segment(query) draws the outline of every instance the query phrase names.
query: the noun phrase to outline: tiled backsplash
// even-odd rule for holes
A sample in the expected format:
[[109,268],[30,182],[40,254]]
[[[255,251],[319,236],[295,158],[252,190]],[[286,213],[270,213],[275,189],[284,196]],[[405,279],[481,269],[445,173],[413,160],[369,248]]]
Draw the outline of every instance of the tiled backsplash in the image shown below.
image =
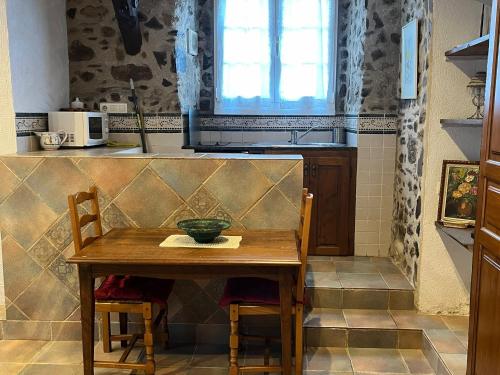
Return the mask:
[[[347,115],[329,116],[297,116],[293,117],[271,116],[216,116],[200,115],[201,144],[230,143],[287,142],[292,130],[306,131],[312,127],[318,127],[303,138],[304,142],[333,142],[333,129],[345,128],[348,146],[358,147],[358,158],[356,248],[356,255],[375,255],[386,256],[389,244],[389,231],[392,214],[394,173],[395,169],[395,150],[396,130],[400,120],[397,116],[371,115],[351,116]],[[181,115],[175,114],[145,114],[147,137],[150,148],[158,150],[180,148],[184,141],[182,133],[186,131]],[[43,114],[18,114],[16,121],[16,128],[18,132],[18,151],[38,150],[38,138],[30,135],[32,131],[47,130],[47,116]],[[136,117],[132,114],[112,114],[110,118],[110,140],[126,143],[139,143]]]
[[390,247],[394,184],[396,149],[396,134],[387,132],[382,134],[370,134],[362,133],[357,135],[358,154],[356,210],[355,253],[361,256],[387,256]]
[[[298,213],[302,188],[302,162],[299,158],[287,159],[276,157],[247,161],[235,155],[235,159],[214,157],[181,159],[121,158],[1,157],[0,162],[0,227],[2,237],[7,315],[7,322],[3,322],[4,338],[56,340],[75,339],[80,333],[77,267],[66,263],[66,259],[74,253],[66,196],[94,184],[99,188],[103,225],[106,231],[116,227],[175,227],[175,223],[184,218],[201,217],[217,217],[231,220],[235,228],[246,227],[256,229],[272,228],[293,229],[298,225]],[[169,321],[175,326],[190,324],[228,324],[227,312],[219,307],[217,302],[224,285],[223,280],[196,281],[187,280],[177,282],[169,302]]]

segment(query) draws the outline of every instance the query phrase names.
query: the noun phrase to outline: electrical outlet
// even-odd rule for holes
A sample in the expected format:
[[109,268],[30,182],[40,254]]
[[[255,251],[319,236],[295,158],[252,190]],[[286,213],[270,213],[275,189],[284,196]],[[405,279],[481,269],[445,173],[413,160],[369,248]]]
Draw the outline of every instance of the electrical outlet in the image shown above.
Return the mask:
[[100,103],[100,111],[104,113],[127,113],[128,111],[128,107],[127,103]]

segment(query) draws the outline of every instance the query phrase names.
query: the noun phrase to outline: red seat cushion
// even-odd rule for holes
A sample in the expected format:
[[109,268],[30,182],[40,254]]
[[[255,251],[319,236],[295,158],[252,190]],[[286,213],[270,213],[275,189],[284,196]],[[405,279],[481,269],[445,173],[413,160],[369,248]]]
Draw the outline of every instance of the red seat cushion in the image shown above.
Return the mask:
[[143,301],[157,303],[162,305],[166,304],[168,298],[172,290],[174,284],[173,280],[158,279],[130,276],[123,276],[111,275],[106,278],[99,288],[94,291],[95,299],[101,301]]
[[227,306],[233,303],[257,304],[274,305],[280,305],[279,288],[279,282],[270,280],[258,278],[232,278],[227,281],[223,295],[219,302],[219,306]]

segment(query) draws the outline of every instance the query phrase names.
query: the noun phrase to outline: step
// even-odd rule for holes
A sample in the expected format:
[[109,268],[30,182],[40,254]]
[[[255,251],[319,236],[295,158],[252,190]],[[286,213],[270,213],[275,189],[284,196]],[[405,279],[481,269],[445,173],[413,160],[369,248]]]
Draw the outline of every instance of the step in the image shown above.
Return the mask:
[[[404,326],[399,327],[390,311],[385,310],[335,309],[315,308],[307,314],[304,324],[306,345],[316,347],[344,347],[418,349],[422,349],[422,333],[421,329]],[[446,328],[445,324],[439,325],[439,320],[433,327],[439,327]]]
[[439,373],[434,370],[421,349],[388,349],[366,348],[352,348],[310,347],[307,350],[304,362],[305,373],[310,374],[384,374],[399,375],[418,374],[422,375],[447,374],[445,373]]
[[307,313],[304,324],[304,332],[307,348],[365,349],[422,350],[435,373],[450,375],[465,375],[468,321],[467,317],[426,315],[411,311],[399,310],[341,309],[315,308]]
[[361,257],[308,257],[308,272],[306,276],[306,285],[309,304],[313,307],[329,308],[372,309],[382,310],[393,309],[400,309],[405,310],[414,308],[414,289],[401,272],[392,262],[389,258]]

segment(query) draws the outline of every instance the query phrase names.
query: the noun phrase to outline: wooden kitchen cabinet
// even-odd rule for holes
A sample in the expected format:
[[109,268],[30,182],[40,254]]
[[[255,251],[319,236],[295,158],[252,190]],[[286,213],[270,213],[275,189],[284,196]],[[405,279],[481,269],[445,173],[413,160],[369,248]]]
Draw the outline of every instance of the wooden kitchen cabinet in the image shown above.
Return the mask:
[[354,255],[355,201],[356,183],[357,150],[353,149],[347,150],[323,150],[297,149],[293,148],[284,150],[270,150],[265,153],[282,154],[301,154],[304,158],[304,184],[314,195],[311,224],[310,255],[340,255],[345,256]]

